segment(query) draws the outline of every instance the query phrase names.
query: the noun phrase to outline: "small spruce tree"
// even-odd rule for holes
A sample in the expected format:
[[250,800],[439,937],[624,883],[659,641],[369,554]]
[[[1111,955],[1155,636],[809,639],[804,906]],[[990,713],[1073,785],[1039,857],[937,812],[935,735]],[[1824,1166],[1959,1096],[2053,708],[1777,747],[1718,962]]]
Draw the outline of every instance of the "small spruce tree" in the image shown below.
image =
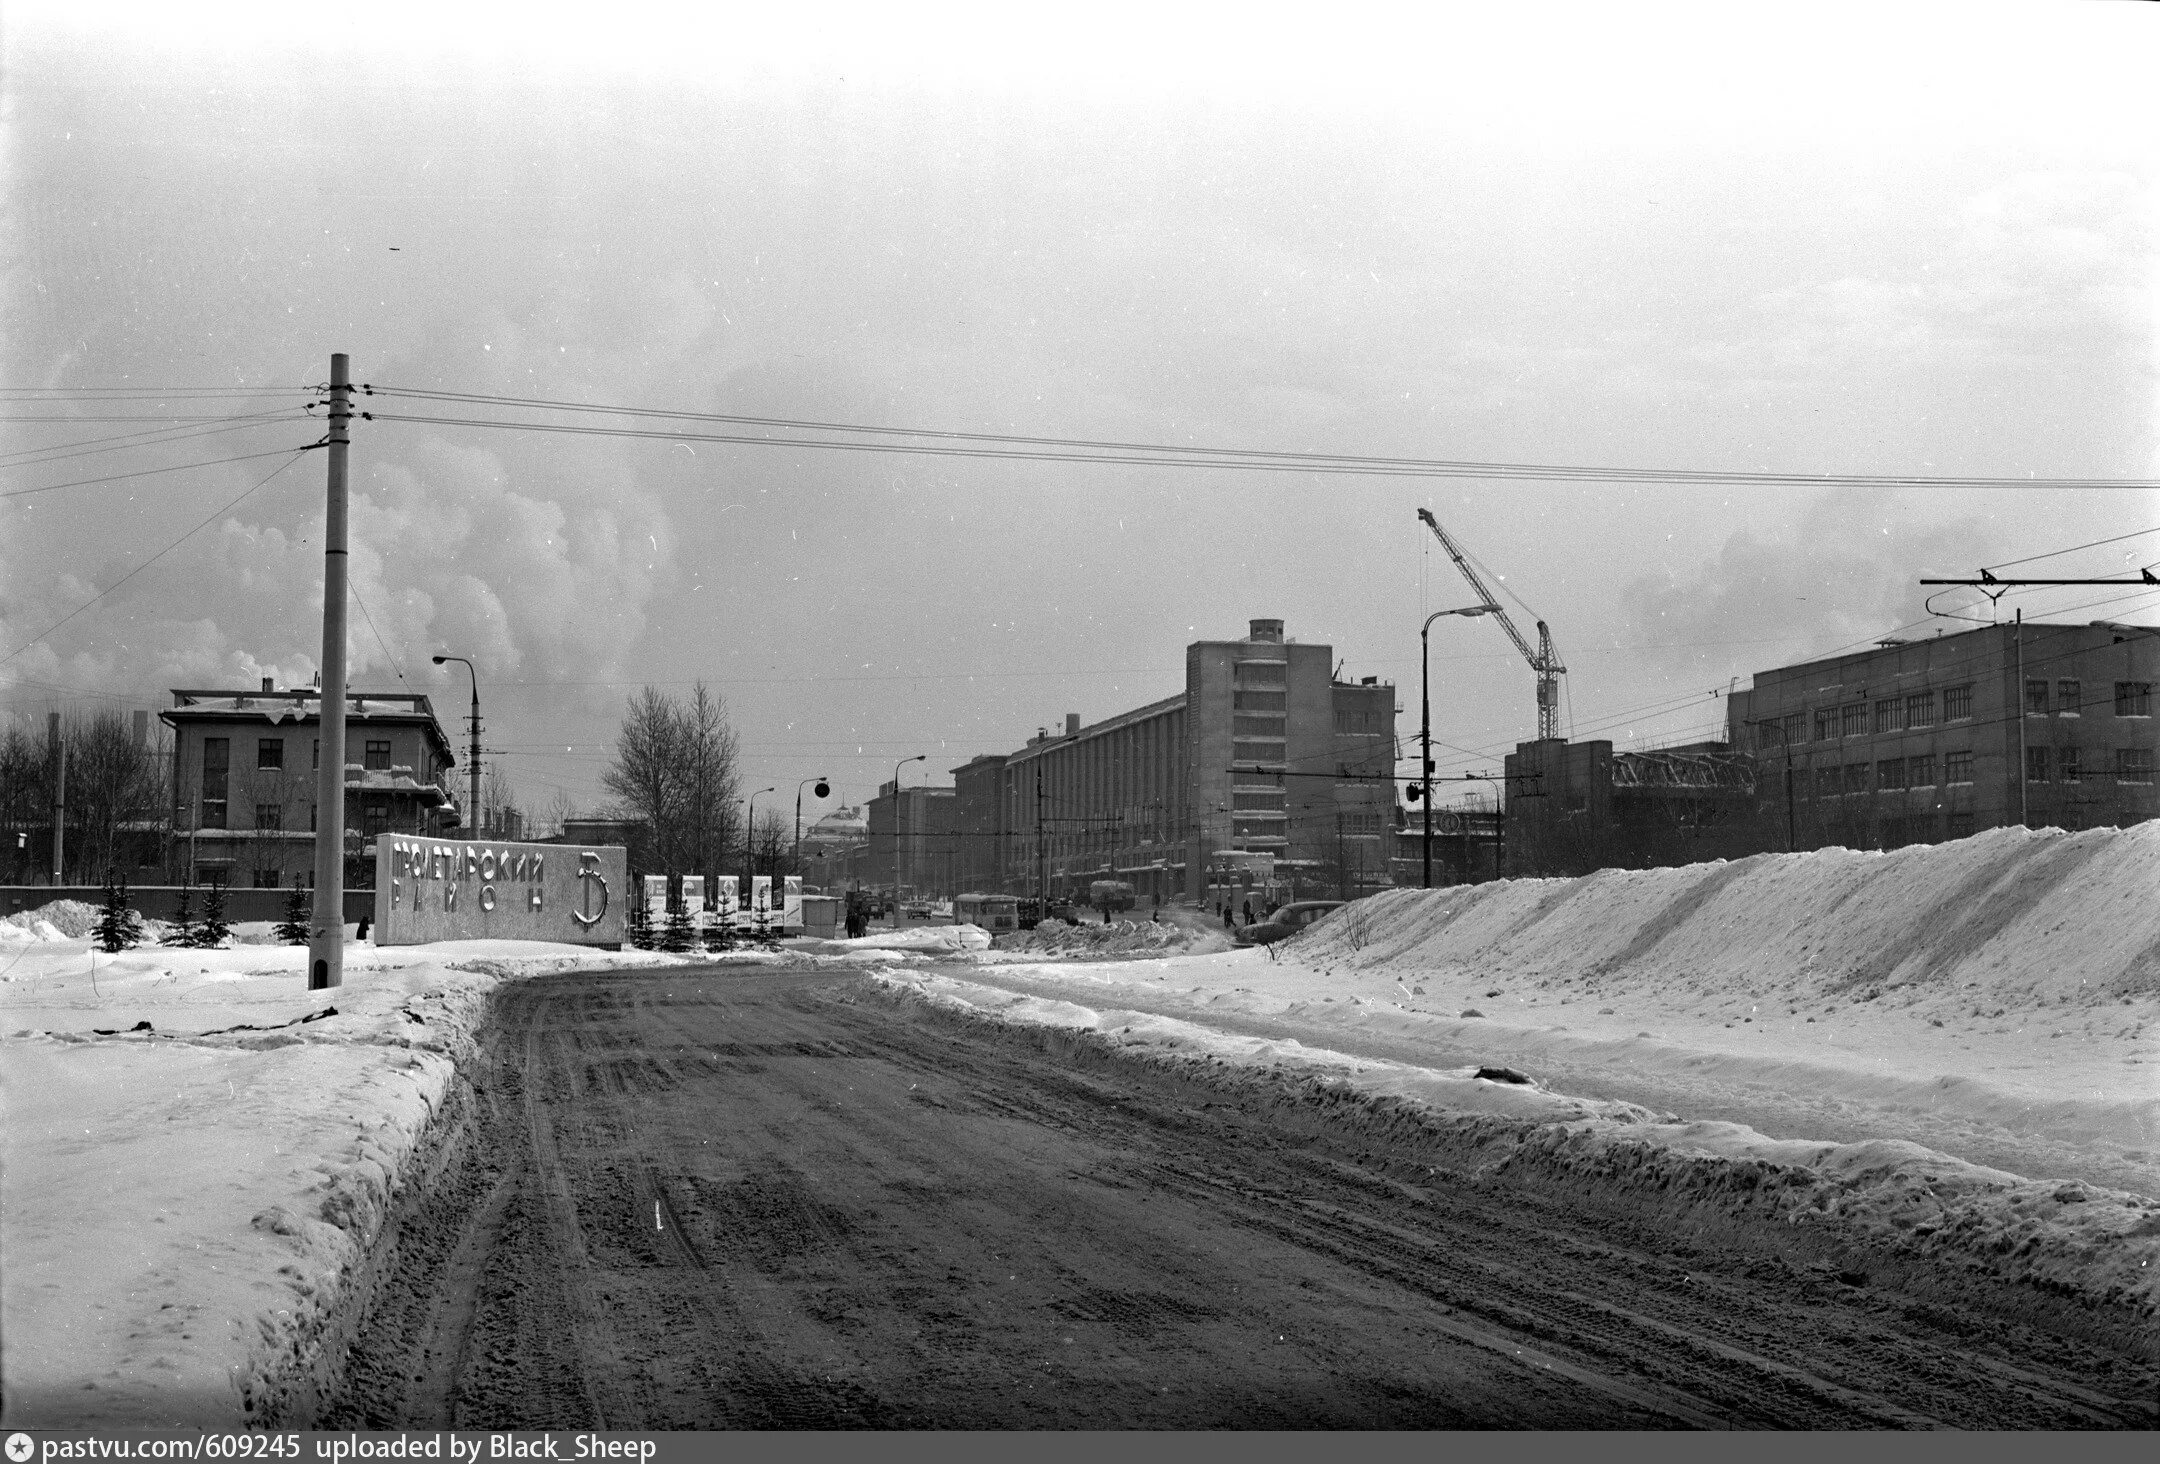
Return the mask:
[[206,892],[205,909],[202,920],[196,929],[194,943],[197,948],[212,949],[220,948],[230,933],[230,928],[225,916],[225,894],[222,882],[213,881]]
[[141,940],[142,930],[139,916],[131,909],[124,879],[117,880],[109,870],[104,885],[104,901],[94,932],[101,948],[108,953],[116,953],[137,944]]
[[308,890],[296,883],[289,891],[285,905],[283,920],[275,927],[275,934],[281,942],[293,945],[308,945],[310,940],[309,918],[310,905]]
[[679,906],[669,912],[658,942],[660,950],[675,953],[685,953],[692,949],[694,933],[689,913],[686,908]]
[[178,907],[162,944],[177,947],[190,947],[196,944],[197,924],[191,908],[192,887],[183,885]]
[[[628,912],[627,926],[630,945],[640,949],[654,949],[653,931],[645,901],[640,893],[631,902]],[[630,889],[634,892],[642,892],[642,879],[634,875],[630,878]]]

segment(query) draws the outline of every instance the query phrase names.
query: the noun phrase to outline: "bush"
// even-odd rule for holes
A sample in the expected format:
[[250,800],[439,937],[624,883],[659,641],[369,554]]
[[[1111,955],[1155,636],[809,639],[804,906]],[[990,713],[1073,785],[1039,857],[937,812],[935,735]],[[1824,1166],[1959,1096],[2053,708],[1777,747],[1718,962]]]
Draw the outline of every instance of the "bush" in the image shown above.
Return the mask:
[[143,933],[141,918],[130,906],[124,878],[117,880],[109,871],[104,886],[104,902],[93,933],[102,950],[108,953],[115,953],[140,943]]
[[288,893],[283,919],[274,929],[279,941],[293,945],[308,945],[310,941],[309,915],[311,903],[308,890],[296,884]]
[[221,948],[231,931],[225,915],[225,892],[222,883],[214,882],[207,887],[204,917],[195,930],[195,935],[191,944],[198,948],[211,949]]
[[161,944],[174,947],[191,947],[197,944],[197,923],[192,912],[192,888],[184,885],[176,913]]

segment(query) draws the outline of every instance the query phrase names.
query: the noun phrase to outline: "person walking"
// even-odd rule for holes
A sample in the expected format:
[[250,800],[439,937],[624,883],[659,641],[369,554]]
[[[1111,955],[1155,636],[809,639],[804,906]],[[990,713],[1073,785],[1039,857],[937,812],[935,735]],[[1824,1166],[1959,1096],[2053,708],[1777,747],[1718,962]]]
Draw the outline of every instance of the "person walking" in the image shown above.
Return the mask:
[[1243,908],[1244,923],[1248,928],[1255,923],[1254,909],[1251,901],[1249,897],[1244,901]]

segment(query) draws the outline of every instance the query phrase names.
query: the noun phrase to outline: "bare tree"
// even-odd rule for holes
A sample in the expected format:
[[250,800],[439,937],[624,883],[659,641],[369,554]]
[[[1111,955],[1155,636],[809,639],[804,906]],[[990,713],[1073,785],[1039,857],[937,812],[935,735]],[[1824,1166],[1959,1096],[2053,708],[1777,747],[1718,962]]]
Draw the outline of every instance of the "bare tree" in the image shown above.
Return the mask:
[[631,697],[617,740],[615,760],[603,775],[603,785],[626,814],[645,820],[651,845],[645,854],[659,871],[712,873],[736,838],[739,825],[736,733],[728,722],[723,701],[698,682],[688,703],[679,703],[650,685]]
[[794,857],[791,819],[775,809],[759,813],[753,833],[750,864],[752,872],[777,876],[799,873]]

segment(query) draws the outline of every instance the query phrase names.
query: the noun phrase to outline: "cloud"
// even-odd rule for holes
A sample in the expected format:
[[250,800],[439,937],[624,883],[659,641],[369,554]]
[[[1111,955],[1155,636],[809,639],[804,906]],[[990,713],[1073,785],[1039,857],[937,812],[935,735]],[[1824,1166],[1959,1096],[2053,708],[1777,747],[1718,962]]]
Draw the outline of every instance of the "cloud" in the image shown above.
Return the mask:
[[[1742,648],[1741,664],[1774,665],[1895,634],[1922,634],[1943,623],[1928,615],[1928,592],[1917,580],[1970,571],[1997,556],[1981,521],[1894,517],[1857,490],[1831,494],[1816,503],[1791,533],[1771,538],[1747,529],[1731,534],[1713,557],[1689,568],[1635,579],[1622,591],[1623,639],[1642,646],[1649,665],[1672,674],[1717,680]],[[1939,601],[1943,608],[1961,608],[1965,595]]]

